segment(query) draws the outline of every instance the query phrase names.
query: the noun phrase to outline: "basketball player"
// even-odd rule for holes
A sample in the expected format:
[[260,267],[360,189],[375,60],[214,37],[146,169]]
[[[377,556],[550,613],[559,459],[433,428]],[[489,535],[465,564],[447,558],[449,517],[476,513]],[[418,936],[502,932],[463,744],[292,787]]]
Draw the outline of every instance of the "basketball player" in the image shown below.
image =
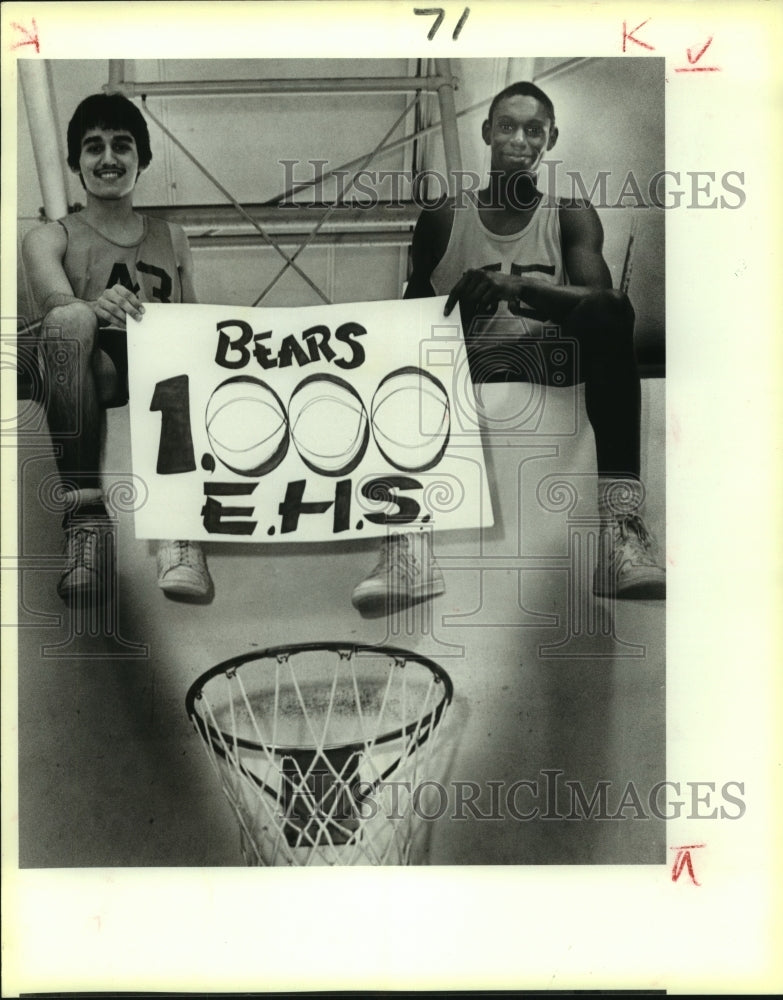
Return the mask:
[[[546,385],[585,384],[586,409],[596,442],[601,551],[593,579],[593,593],[602,597],[657,598],[665,597],[665,571],[656,558],[652,538],[640,514],[644,491],[640,479],[640,383],[633,344],[634,312],[626,296],[613,289],[609,271],[602,254],[603,230],[596,210],[580,200],[546,199],[536,185],[539,164],[559,138],[552,101],[533,83],[520,82],[503,89],[492,101],[481,135],[491,150],[490,184],[457,207],[452,199],[420,214],[412,244],[412,272],[404,297],[448,296],[443,314],[448,315],[459,304],[473,382],[528,381]],[[353,590],[353,603],[361,611],[378,603],[384,593],[393,608],[443,592],[442,575],[424,546],[422,566],[411,566],[414,536],[402,535],[388,540],[377,568]],[[554,377],[564,350],[570,350],[570,378]],[[559,325],[562,339],[542,339],[543,325]]]
[[[128,398],[126,324],[140,320],[146,302],[196,302],[191,253],[182,228],[134,212],[133,199],[137,179],[152,160],[147,124],[137,106],[121,95],[96,94],[80,102],[67,128],[68,165],[79,177],[87,198],[84,210],[30,231],[23,244],[24,260],[37,304],[44,317],[41,328],[40,354],[47,378],[47,420],[55,448],[66,508],[63,524],[66,542],[66,565],[56,589],[63,600],[100,599],[105,593],[105,552],[111,525],[101,487],[99,465],[105,407],[126,405]],[[168,596],[209,600],[212,584],[200,546],[190,541],[161,542],[157,552],[158,584]]]

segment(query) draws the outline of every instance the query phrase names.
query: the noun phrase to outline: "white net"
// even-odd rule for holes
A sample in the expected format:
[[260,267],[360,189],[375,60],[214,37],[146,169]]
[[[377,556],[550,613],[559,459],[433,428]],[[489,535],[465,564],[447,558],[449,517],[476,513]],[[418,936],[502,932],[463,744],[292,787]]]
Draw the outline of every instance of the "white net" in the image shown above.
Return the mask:
[[242,850],[248,865],[400,865],[412,863],[416,814],[427,814],[417,806],[431,781],[438,732],[453,694],[450,678],[442,668],[423,656],[396,648],[329,643],[281,647],[239,657],[213,668],[195,682],[187,697],[187,708],[239,822]]

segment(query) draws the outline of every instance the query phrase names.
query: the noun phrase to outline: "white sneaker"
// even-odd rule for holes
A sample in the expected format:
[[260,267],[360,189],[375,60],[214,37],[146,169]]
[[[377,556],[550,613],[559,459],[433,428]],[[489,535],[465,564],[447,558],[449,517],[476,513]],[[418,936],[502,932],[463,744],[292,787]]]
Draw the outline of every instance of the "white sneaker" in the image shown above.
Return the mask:
[[207,598],[213,594],[213,585],[201,547],[197,542],[180,540],[160,542],[157,557],[158,586],[169,596],[191,598]]
[[104,603],[107,599],[107,587],[109,583],[109,576],[113,571],[113,544],[107,545],[106,537],[114,531],[115,523],[107,517],[80,517],[74,516],[65,529],[65,546],[66,564],[57,586],[58,596],[68,604],[75,602],[91,602]]
[[660,565],[655,556],[653,539],[644,522],[637,513],[616,518],[611,528],[602,530],[599,557],[593,580],[593,593],[600,597],[636,599],[663,599],[666,593],[666,575],[664,567]]
[[394,534],[383,540],[378,563],[367,577],[357,585],[352,594],[352,605],[365,617],[378,617],[396,612],[408,607],[441,595],[445,592],[445,584],[442,572],[435,559],[428,535],[424,533],[414,534]]

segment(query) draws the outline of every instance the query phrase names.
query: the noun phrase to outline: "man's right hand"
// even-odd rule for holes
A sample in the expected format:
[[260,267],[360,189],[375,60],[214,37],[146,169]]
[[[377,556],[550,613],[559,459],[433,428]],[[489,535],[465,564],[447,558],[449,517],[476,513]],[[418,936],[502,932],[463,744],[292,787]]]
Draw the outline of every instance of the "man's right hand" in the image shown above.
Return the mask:
[[101,324],[105,325],[118,326],[125,329],[128,316],[139,322],[144,311],[144,306],[140,299],[132,292],[119,283],[107,289],[95,300],[89,303]]
[[458,301],[462,309],[473,313],[482,312],[492,315],[501,301],[508,300],[514,296],[516,291],[515,278],[508,274],[484,269],[471,269],[464,272],[449,294],[444,309],[444,316],[448,316]]

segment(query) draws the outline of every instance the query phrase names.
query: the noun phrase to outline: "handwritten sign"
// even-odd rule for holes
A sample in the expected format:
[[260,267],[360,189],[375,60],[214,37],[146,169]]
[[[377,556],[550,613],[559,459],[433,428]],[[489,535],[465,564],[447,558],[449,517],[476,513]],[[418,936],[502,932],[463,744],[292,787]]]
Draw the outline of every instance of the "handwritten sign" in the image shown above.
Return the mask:
[[135,514],[136,537],[258,542],[323,541],[387,534],[389,530],[476,528],[493,524],[475,404],[459,320],[443,320],[444,298],[274,309],[196,305],[147,305],[143,320],[128,327],[131,438],[134,473],[143,480],[149,497]]

